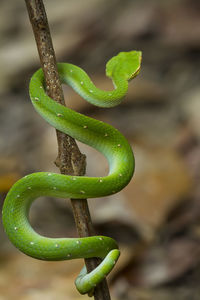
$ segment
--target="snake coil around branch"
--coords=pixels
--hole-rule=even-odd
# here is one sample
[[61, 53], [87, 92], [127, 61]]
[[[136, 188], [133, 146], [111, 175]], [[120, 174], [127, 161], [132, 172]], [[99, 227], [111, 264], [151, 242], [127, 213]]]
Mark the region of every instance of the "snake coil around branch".
[[[30, 97], [33, 105], [38, 113], [53, 127], [98, 150], [106, 157], [109, 163], [109, 174], [104, 177], [70, 176], [47, 172], [40, 172], [27, 175], [15, 183], [8, 193], [3, 206], [3, 223], [6, 233], [13, 244], [24, 253], [32, 257], [43, 260], [69, 260], [79, 258], [99, 257], [104, 260], [98, 267], [88, 274], [85, 267], [81, 271], [75, 282], [78, 291], [82, 294], [87, 293], [91, 294], [95, 287], [113, 268], [120, 254], [117, 243], [111, 238], [103, 236], [96, 236], [81, 238], [50, 238], [39, 235], [31, 226], [28, 218], [30, 207], [33, 201], [41, 196], [47, 196], [63, 198], [68, 197], [78, 199], [101, 197], [117, 193], [127, 185], [131, 179], [134, 171], [134, 158], [132, 150], [126, 139], [118, 130], [107, 124], [76, 112], [55, 102], [45, 92], [44, 75], [40, 68], [32, 77], [30, 83]], [[120, 52], [106, 64], [106, 75], [112, 79], [115, 88], [111, 91], [104, 91], [96, 88], [86, 73], [80, 68], [74, 65], [66, 63], [57, 64], [61, 82], [69, 85], [87, 101], [97, 106], [104, 107], [112, 107], [118, 105], [123, 99], [127, 92], [128, 86], [128, 81], [135, 77], [140, 71], [141, 57], [141, 51]]]

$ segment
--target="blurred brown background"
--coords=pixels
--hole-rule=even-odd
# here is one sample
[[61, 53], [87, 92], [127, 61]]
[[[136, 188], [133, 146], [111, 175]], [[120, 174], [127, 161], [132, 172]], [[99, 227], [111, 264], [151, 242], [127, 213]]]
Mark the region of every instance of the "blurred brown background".
[[[200, 2], [196, 0], [120, 0], [50, 0], [45, 2], [57, 60], [77, 64], [86, 70], [98, 87], [108, 89], [112, 87], [111, 81], [104, 76], [106, 61], [120, 51], [142, 50], [143, 54], [142, 68], [139, 76], [131, 82], [127, 97], [119, 107], [108, 109], [95, 108], [85, 102], [69, 88], [64, 88], [67, 105], [82, 113], [109, 123], [120, 130], [129, 140], [133, 147], [136, 159], [136, 172], [133, 180], [123, 191], [111, 197], [89, 201], [92, 216], [97, 233], [114, 237], [118, 242], [122, 251], [119, 262], [109, 278], [113, 300], [171, 300], [200, 299], [199, 277], [200, 273], [200, 189], [199, 185], [200, 163], [200, 85]], [[9, 188], [18, 178], [35, 171], [58, 171], [53, 163], [57, 154], [57, 144], [54, 130], [37, 115], [30, 102], [28, 94], [28, 85], [30, 77], [39, 66], [38, 56], [24, 1], [1, 0], [0, 5], [0, 173], [0, 200], [1, 206]], [[74, 279], [82, 266], [82, 261], [57, 262], [53, 263], [37, 261], [22, 254], [11, 245], [0, 226], [0, 299], [38, 300], [87, 299], [87, 296], [79, 296], [73, 284]], [[77, 236], [69, 201], [57, 199], [39, 199], [33, 206], [31, 213], [32, 224], [38, 231], [49, 236]], [[91, 175], [106, 174], [107, 164], [100, 154], [86, 146], [80, 145], [81, 151], [87, 155], [87, 173]]]

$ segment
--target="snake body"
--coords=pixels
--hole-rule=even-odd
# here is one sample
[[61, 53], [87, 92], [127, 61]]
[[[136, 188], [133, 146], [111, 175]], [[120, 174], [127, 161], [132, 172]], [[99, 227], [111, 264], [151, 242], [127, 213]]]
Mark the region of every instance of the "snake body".
[[[30, 83], [30, 97], [33, 105], [38, 113], [55, 128], [100, 151], [107, 159], [109, 163], [109, 174], [104, 177], [69, 176], [48, 172], [38, 172], [25, 176], [15, 183], [8, 193], [3, 206], [3, 223], [6, 233], [13, 244], [24, 253], [32, 257], [43, 260], [68, 260], [78, 258], [100, 257], [104, 260], [97, 268], [88, 274], [85, 267], [75, 281], [77, 288], [81, 294], [90, 293], [99, 282], [111, 271], [119, 256], [118, 244], [111, 238], [103, 236], [96, 236], [81, 238], [50, 238], [42, 236], [35, 232], [28, 221], [29, 210], [33, 201], [41, 196], [48, 196], [64, 198], [68, 197], [80, 199], [100, 197], [113, 194], [119, 191], [127, 185], [132, 177], [134, 169], [134, 157], [130, 146], [124, 136], [117, 130], [111, 126], [100, 121], [87, 117], [57, 103], [46, 95], [43, 72], [40, 68], [32, 77]], [[114, 91], [104, 91], [96, 88], [86, 73], [77, 66], [66, 63], [57, 64], [61, 82], [69, 85], [85, 99], [95, 105], [102, 107], [111, 107], [120, 103], [127, 92], [128, 81], [137, 75], [140, 69], [141, 57], [141, 52], [137, 51], [119, 53], [108, 62], [106, 68], [106, 73], [113, 81], [115, 87]]]

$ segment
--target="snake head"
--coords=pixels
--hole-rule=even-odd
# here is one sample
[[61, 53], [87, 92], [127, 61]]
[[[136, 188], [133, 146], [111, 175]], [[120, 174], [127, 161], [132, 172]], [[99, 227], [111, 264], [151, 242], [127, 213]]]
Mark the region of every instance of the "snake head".
[[113, 57], [107, 62], [106, 69], [106, 75], [110, 78], [121, 78], [127, 80], [127, 81], [132, 79], [136, 76], [137, 76], [140, 70], [141, 63], [142, 57], [142, 52], [140, 51], [131, 51], [129, 52], [121, 52], [117, 55]]

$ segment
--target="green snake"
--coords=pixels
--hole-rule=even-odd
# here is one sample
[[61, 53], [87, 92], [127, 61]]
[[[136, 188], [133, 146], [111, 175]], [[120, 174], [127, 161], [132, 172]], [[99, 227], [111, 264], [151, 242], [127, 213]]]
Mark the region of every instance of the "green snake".
[[[2, 215], [3, 223], [6, 233], [13, 244], [24, 253], [32, 257], [43, 260], [69, 260], [79, 258], [99, 257], [103, 260], [99, 266], [88, 274], [84, 267], [75, 281], [76, 287], [81, 294], [91, 294], [95, 287], [113, 268], [120, 254], [117, 243], [111, 238], [103, 236], [96, 236], [80, 238], [50, 238], [39, 235], [31, 226], [28, 219], [30, 207], [33, 201], [40, 196], [47, 196], [63, 198], [69, 197], [79, 199], [102, 197], [116, 193], [125, 187], [131, 179], [134, 171], [134, 158], [131, 147], [125, 138], [118, 130], [107, 124], [81, 114], [59, 104], [46, 95], [45, 89], [44, 76], [40, 68], [32, 77], [30, 83], [30, 97], [33, 105], [38, 113], [55, 128], [88, 145], [100, 151], [107, 159], [109, 163], [109, 174], [104, 177], [70, 176], [47, 172], [38, 172], [25, 176], [15, 183], [8, 193], [4, 203]], [[127, 93], [128, 82], [140, 72], [141, 56], [140, 50], [120, 53], [109, 60], [106, 66], [106, 75], [112, 79], [115, 88], [111, 91], [104, 91], [97, 88], [85, 72], [80, 68], [74, 65], [66, 63], [58, 63], [58, 70], [61, 82], [69, 85], [86, 100], [97, 106], [104, 107], [112, 107], [118, 105]]]

